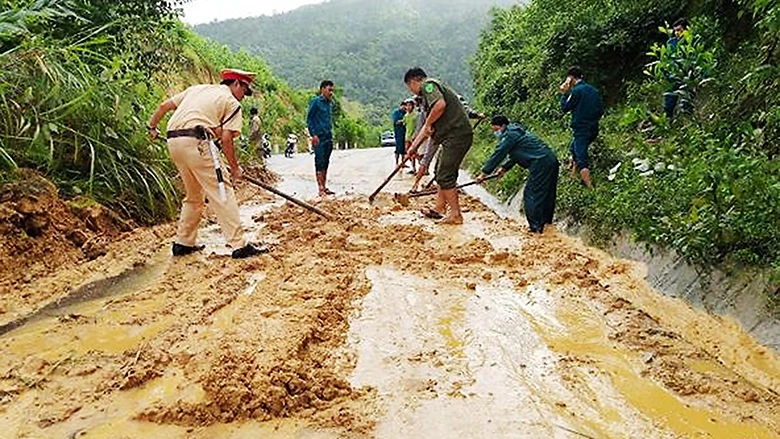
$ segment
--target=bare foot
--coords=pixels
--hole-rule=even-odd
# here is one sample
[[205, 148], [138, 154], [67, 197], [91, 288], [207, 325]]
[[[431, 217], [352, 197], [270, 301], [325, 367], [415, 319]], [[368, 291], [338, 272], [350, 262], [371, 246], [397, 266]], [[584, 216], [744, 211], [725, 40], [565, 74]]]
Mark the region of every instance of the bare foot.
[[455, 218], [455, 217], [448, 216], [443, 219], [442, 220], [437, 222], [437, 224], [444, 225], [462, 225], [463, 223], [463, 219], [464, 218], [460, 217]]

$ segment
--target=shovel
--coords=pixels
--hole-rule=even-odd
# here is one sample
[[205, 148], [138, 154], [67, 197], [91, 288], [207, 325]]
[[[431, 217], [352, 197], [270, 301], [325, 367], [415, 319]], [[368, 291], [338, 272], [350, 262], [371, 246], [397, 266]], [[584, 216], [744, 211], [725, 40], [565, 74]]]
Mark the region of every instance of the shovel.
[[[415, 198], [427, 196], [435, 194], [439, 191], [436, 190], [425, 190], [425, 191], [403, 194], [398, 193], [394, 194], [394, 200], [400, 204], [404, 206], [408, 206], [410, 198]], [[470, 186], [475, 185], [480, 183], [477, 180], [457, 186], [455, 189], [461, 189]], [[491, 180], [500, 177], [495, 174], [487, 177], [482, 181]]]
[[325, 218], [332, 221], [335, 217], [331, 214], [323, 211], [318, 208], [284, 193], [269, 185], [249, 176], [242, 176], [242, 179], [262, 188], [279, 196], [301, 207]]
[[377, 195], [395, 176], [404, 166], [410, 157], [406, 154], [404, 158], [401, 162], [389, 176], [385, 180], [369, 197], [369, 202], [372, 204]]

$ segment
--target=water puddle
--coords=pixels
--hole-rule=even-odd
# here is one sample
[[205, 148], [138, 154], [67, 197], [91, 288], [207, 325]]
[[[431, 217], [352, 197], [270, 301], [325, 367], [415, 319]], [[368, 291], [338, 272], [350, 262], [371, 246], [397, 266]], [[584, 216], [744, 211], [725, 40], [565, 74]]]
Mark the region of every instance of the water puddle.
[[[554, 351], [576, 359], [582, 363], [569, 370], [585, 382], [589, 381], [589, 375], [594, 369], [609, 377], [610, 384], [630, 409], [610, 410], [620, 423], [633, 422], [624, 415], [635, 411], [678, 436], [687, 438], [702, 437], [717, 439], [738, 438], [767, 438], [775, 435], [764, 427], [747, 422], [731, 421], [719, 413], [686, 403], [642, 373], [642, 353], [625, 350], [614, 344], [608, 338], [603, 319], [584, 308], [576, 309], [558, 305], [556, 314], [564, 329], [558, 325], [551, 327], [543, 324], [539, 324], [539, 332]], [[694, 362], [693, 370], [722, 372], [719, 365], [702, 361]]]
[[558, 438], [571, 437], [576, 428], [552, 409], [536, 403], [538, 394], [549, 394], [553, 389], [535, 389], [527, 384], [529, 377], [553, 373], [554, 359], [528, 324], [524, 324], [518, 313], [520, 296], [504, 288], [475, 294], [452, 286], [408, 275], [389, 268], [371, 267], [366, 272], [373, 285], [371, 292], [363, 299], [360, 313], [352, 323], [348, 343], [358, 351], [358, 361], [351, 380], [354, 386], [373, 386], [378, 390], [380, 402], [387, 414], [378, 424], [376, 438], [484, 437], [517, 437], [518, 432], [524, 432], [521, 437], [541, 437]]
[[151, 321], [136, 322], [128, 315], [154, 315], [164, 308], [164, 303], [160, 298], [126, 304], [122, 309], [104, 310], [105, 303], [93, 303], [72, 308], [73, 313], [63, 318], [72, 320], [72, 324], [63, 324], [63, 319], [41, 320], [16, 331], [4, 342], [4, 350], [21, 358], [32, 355], [50, 362], [59, 361], [64, 358], [75, 357], [94, 351], [110, 354], [119, 354], [137, 347], [161, 332], [173, 323], [173, 316], [159, 316]]
[[72, 312], [80, 304], [109, 297], [120, 296], [143, 289], [160, 280], [168, 267], [167, 248], [166, 251], [159, 251], [148, 263], [134, 267], [118, 275], [94, 281], [84, 285], [67, 295], [45, 306], [32, 314], [0, 326], [0, 337], [24, 326], [42, 319], [65, 315]]

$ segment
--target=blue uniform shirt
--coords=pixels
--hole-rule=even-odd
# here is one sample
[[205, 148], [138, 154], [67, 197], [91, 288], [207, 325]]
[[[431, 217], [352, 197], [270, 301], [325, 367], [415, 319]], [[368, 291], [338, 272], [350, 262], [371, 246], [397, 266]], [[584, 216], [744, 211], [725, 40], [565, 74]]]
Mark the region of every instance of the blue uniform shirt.
[[572, 88], [569, 93], [561, 96], [561, 108], [564, 113], [572, 112], [572, 118], [570, 126], [576, 134], [583, 132], [589, 133], [598, 128], [599, 119], [604, 115], [604, 110], [601, 98], [599, 92], [591, 85], [581, 81]]
[[536, 164], [545, 165], [549, 165], [557, 162], [557, 158], [554, 152], [541, 140], [533, 134], [518, 124], [510, 124], [502, 134], [498, 145], [492, 156], [488, 159], [481, 172], [487, 175], [492, 174], [504, 158], [509, 157], [501, 167], [507, 171], [511, 169], [517, 164], [526, 169], [531, 168]]
[[332, 139], [332, 102], [326, 99], [322, 95], [318, 95], [310, 101], [307, 116], [307, 126], [311, 136], [317, 136], [321, 141]]
[[401, 144], [403, 144], [405, 140], [406, 134], [406, 128], [403, 123], [406, 112], [400, 108], [396, 108], [391, 114], [391, 118], [393, 123], [394, 133], [395, 138], [397, 144], [400, 140]]

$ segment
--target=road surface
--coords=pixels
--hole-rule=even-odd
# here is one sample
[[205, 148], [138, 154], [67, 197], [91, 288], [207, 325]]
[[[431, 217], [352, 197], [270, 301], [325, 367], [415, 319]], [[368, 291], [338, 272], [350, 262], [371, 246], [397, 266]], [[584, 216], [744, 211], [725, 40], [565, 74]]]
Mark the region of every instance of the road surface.
[[[415, 210], [430, 200], [415, 200], [409, 208], [395, 204], [388, 194], [369, 205], [367, 196], [393, 168], [392, 149], [334, 151], [330, 187], [339, 194], [330, 200], [316, 199], [312, 156], [274, 157], [269, 166], [284, 178], [277, 186], [342, 217], [333, 223], [247, 187], [242, 190], [242, 217], [252, 236], [271, 245], [272, 253], [247, 261], [232, 261], [215, 224], [204, 220], [201, 239], [208, 247], [204, 253], [173, 260], [169, 255], [172, 225], [137, 231], [114, 243], [107, 255], [89, 263], [67, 265], [47, 276], [20, 283], [11, 296], [0, 298], [0, 325], [19, 323], [0, 335], [0, 437], [17, 438], [366, 438], [780, 438], [780, 362], [776, 353], [756, 343], [733, 321], [708, 315], [647, 287], [642, 264], [617, 259], [551, 229], [542, 236], [528, 235], [525, 223], [496, 213], [474, 198], [466, 199], [464, 226], [437, 226]], [[407, 191], [412, 177], [401, 174], [386, 191]], [[477, 187], [475, 195], [488, 199]]]

